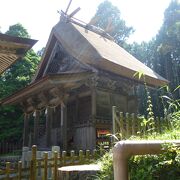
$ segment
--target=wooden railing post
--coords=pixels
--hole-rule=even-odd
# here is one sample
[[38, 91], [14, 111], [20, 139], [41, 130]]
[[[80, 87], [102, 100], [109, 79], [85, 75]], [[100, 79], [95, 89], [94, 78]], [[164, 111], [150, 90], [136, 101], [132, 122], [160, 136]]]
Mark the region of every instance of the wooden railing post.
[[104, 152], [104, 148], [102, 144], [100, 144], [100, 150], [99, 148], [100, 154], [102, 156]]
[[90, 158], [90, 150], [86, 150], [86, 158], [89, 162]]
[[119, 119], [120, 123], [120, 127], [121, 137], [122, 135], [121, 139], [124, 139], [125, 135], [124, 123], [123, 118], [123, 112], [120, 112], [119, 117], [120, 115]]
[[136, 132], [137, 127], [136, 129], [136, 123], [135, 114], [133, 113], [131, 114], [132, 126], [132, 135], [136, 135], [137, 131]]
[[70, 155], [72, 164], [74, 164], [74, 160], [75, 152], [74, 150], [71, 150]]
[[62, 154], [62, 165], [65, 165], [66, 163], [66, 151], [63, 151]]
[[[116, 106], [113, 106], [112, 109], [112, 122], [113, 120], [112, 124], [113, 124], [112, 130], [112, 134], [115, 135], [116, 133], [116, 118], [117, 120], [116, 113]], [[113, 141], [114, 143], [114, 139], [113, 137]]]
[[10, 178], [10, 162], [6, 162], [6, 180], [9, 180]]
[[97, 158], [97, 150], [95, 148], [93, 151], [93, 156], [96, 160]]
[[79, 161], [81, 165], [83, 161], [83, 151], [81, 150], [79, 150]]
[[140, 136], [141, 136], [141, 132], [142, 134], [141, 129], [142, 129], [141, 126], [141, 122], [139, 116], [138, 115], [136, 116], [137, 122], [136, 120], [137, 124], [137, 133], [138, 131]]
[[53, 172], [54, 178], [52, 179], [57, 180], [57, 171], [58, 167], [57, 163], [58, 159], [58, 152], [56, 150], [54, 153], [54, 174]]
[[22, 162], [20, 160], [18, 163], [18, 180], [21, 180], [22, 174]]
[[156, 116], [156, 122], [157, 132], [160, 133], [160, 122], [158, 121], [160, 121], [158, 116], [157, 118]]
[[170, 121], [170, 117], [171, 115], [170, 114], [166, 116], [168, 126], [167, 126], [170, 131], [172, 129], [172, 125]]
[[30, 180], [36, 180], [36, 158], [37, 146], [35, 145], [32, 146], [32, 150], [31, 165], [31, 171], [30, 174], [31, 172], [30, 176]]
[[129, 113], [126, 113], [126, 138], [129, 138], [131, 134], [130, 129], [130, 122]]
[[164, 131], [163, 126], [163, 119], [164, 118], [160, 117], [160, 133], [163, 133], [163, 129]]
[[48, 152], [44, 152], [44, 169], [43, 180], [47, 180], [47, 176], [48, 164]]

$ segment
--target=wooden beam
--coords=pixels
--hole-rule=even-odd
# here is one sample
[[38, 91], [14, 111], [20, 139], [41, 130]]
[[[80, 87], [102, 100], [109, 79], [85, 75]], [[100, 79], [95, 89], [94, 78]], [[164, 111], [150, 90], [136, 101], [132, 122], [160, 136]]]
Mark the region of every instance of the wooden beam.
[[39, 119], [40, 115], [39, 111], [35, 111], [34, 124], [34, 130], [33, 143], [35, 145], [37, 145], [38, 141], [39, 127]]
[[63, 103], [61, 103], [61, 141], [63, 146], [63, 150], [66, 150], [67, 148], [67, 105]]
[[43, 93], [45, 92], [42, 92], [38, 94], [37, 97], [40, 101], [41, 102], [37, 104], [37, 108], [41, 109], [43, 107], [47, 106], [48, 102], [48, 100], [45, 94]]
[[96, 91], [93, 87], [91, 90], [91, 105], [92, 111], [91, 109], [92, 117], [92, 118], [93, 123], [95, 121], [96, 113]]
[[75, 106], [76, 109], [75, 114], [75, 123], [79, 122], [78, 121], [79, 115], [79, 98], [80, 97], [76, 96], [76, 101], [75, 99], [76, 106], [75, 104], [76, 108]]
[[27, 110], [28, 112], [35, 111], [36, 108], [34, 99], [32, 98], [34, 97], [30, 97], [26, 100], [28, 105]]
[[46, 115], [46, 146], [49, 147], [51, 146], [51, 136], [52, 122], [52, 109], [49, 107], [47, 107], [46, 112], [47, 110]]
[[28, 142], [29, 138], [28, 140], [29, 130], [29, 119], [27, 114], [25, 112], [24, 117], [24, 124], [23, 137], [23, 147], [27, 147], [28, 146]]
[[50, 88], [49, 92], [52, 97], [49, 101], [48, 104], [58, 106], [56, 105], [60, 104], [63, 99], [64, 94], [63, 90], [56, 87], [51, 89]]

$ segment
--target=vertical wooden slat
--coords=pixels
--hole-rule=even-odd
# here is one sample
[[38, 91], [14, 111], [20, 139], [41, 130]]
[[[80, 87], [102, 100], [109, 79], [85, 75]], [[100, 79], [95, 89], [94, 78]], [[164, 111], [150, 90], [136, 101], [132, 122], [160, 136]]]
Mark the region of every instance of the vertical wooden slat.
[[56, 180], [57, 180], [57, 174], [58, 164], [57, 166], [58, 154], [56, 150], [54, 153], [54, 171], [53, 175], [54, 175], [53, 179]]
[[39, 126], [39, 118], [40, 114], [39, 111], [36, 110], [35, 112], [34, 123], [34, 130], [33, 143], [35, 145], [37, 145], [38, 136]]
[[47, 176], [48, 166], [48, 152], [44, 152], [44, 167], [43, 180], [47, 180]]
[[160, 128], [159, 117], [156, 117], [156, 130], [159, 134], [160, 132]]
[[86, 150], [86, 158], [88, 162], [90, 159], [90, 150]]
[[62, 154], [62, 165], [65, 165], [66, 163], [66, 151], [63, 151]]
[[96, 160], [97, 156], [97, 150], [95, 148], [93, 151], [93, 156]]
[[120, 112], [119, 116], [120, 114], [119, 119], [120, 123], [121, 135], [122, 137], [120, 138], [124, 139], [125, 135], [124, 123], [123, 118], [123, 112]]
[[95, 124], [96, 110], [96, 92], [95, 88], [92, 88], [91, 91], [91, 100], [92, 104], [91, 102], [92, 113], [91, 111], [92, 115], [91, 113], [92, 117], [92, 120]]
[[49, 107], [47, 107], [46, 122], [46, 143], [47, 147], [50, 147], [51, 145], [51, 132], [52, 124], [52, 120], [51, 117], [52, 119], [51, 113], [52, 115], [52, 109]]
[[6, 171], [5, 169], [6, 173], [6, 180], [9, 180], [10, 178], [10, 162], [6, 162]]
[[[116, 118], [117, 120], [116, 113], [116, 106], [113, 106], [112, 109], [112, 117], [113, 123], [112, 134], [115, 135], [116, 133]], [[113, 141], [114, 143], [114, 139], [113, 137]]]
[[31, 172], [30, 176], [31, 178], [29, 179], [34, 180], [36, 180], [36, 158], [37, 146], [35, 145], [32, 146], [32, 150], [31, 165]]
[[137, 122], [136, 120], [137, 124], [137, 133], [138, 131], [140, 136], [142, 132], [141, 131], [141, 122], [139, 116], [138, 115], [136, 116]]
[[164, 118], [165, 125], [166, 123], [166, 127], [169, 131], [170, 129], [170, 125], [168, 119], [168, 117], [166, 115]]
[[29, 119], [27, 114], [24, 114], [24, 128], [23, 132], [24, 130], [23, 135], [23, 146], [28, 146], [28, 141], [29, 127]]
[[163, 126], [164, 120], [163, 122], [163, 117], [160, 117], [160, 133], [163, 133], [164, 128], [163, 130]]
[[126, 113], [126, 138], [129, 138], [131, 134], [130, 129], [130, 122], [129, 113]]
[[100, 155], [102, 156], [104, 152], [104, 149], [103, 144], [100, 144]]
[[22, 174], [22, 162], [20, 160], [18, 163], [18, 180], [21, 180]]
[[61, 105], [61, 140], [63, 144], [63, 150], [66, 150], [67, 148], [67, 105], [62, 102]]
[[170, 114], [166, 116], [168, 127], [169, 130], [173, 128], [172, 127], [170, 120], [170, 117], [171, 115]]
[[155, 121], [154, 124], [155, 128], [155, 132], [158, 133], [159, 132], [158, 125], [158, 117], [155, 117]]
[[81, 165], [83, 161], [83, 151], [81, 150], [79, 150], [79, 161]]
[[136, 135], [136, 131], [137, 133], [136, 128], [136, 123], [135, 114], [133, 113], [131, 114], [132, 126], [132, 135]]
[[74, 164], [74, 160], [76, 159], [74, 159], [75, 153], [75, 151], [73, 150], [71, 150], [70, 154], [72, 166]]

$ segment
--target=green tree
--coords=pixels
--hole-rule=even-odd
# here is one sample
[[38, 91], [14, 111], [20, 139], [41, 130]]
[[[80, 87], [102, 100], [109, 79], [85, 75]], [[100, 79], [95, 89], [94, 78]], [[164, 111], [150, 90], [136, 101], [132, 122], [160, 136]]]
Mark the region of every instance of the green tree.
[[91, 18], [90, 24], [92, 24], [103, 29], [111, 35], [119, 45], [123, 45], [127, 39], [133, 32], [134, 31], [132, 27], [128, 27], [123, 19], [121, 19], [120, 14], [121, 16], [119, 9], [115, 6], [111, 5], [113, 4], [107, 0], [106, 0], [99, 5], [97, 10], [96, 13], [92, 19]]
[[[35, 73], [38, 64], [40, 59], [38, 55], [32, 50], [31, 50], [26, 53], [26, 55], [21, 59], [20, 59], [7, 70], [0, 76], [0, 98], [2, 98], [7, 96], [24, 87], [29, 83], [30, 83], [32, 77]], [[23, 125], [22, 112], [19, 107], [13, 107], [9, 106], [3, 107], [1, 105], [0, 110], [0, 141], [4, 140], [11, 141], [15, 141], [19, 140], [22, 136], [22, 129]], [[17, 24], [10, 26], [8, 32], [7, 30], [6, 34], [20, 37], [29, 38], [30, 36], [25, 28], [20, 24]]]
[[[180, 3], [176, 0], [172, 0], [168, 7], [165, 11], [164, 16], [164, 21], [162, 26], [159, 32], [156, 37], [157, 55], [157, 60], [154, 67], [156, 71], [166, 78], [170, 81], [170, 87], [171, 91], [173, 89], [180, 84]], [[176, 91], [176, 97], [180, 97], [180, 92]]]
[[[172, 98], [173, 96], [178, 100], [180, 96], [180, 90], [173, 91], [180, 83], [180, 3], [176, 0], [172, 0], [168, 7], [165, 11], [164, 16], [164, 20], [159, 32], [157, 33], [156, 37], [147, 43], [143, 42], [140, 44], [134, 43], [126, 46], [126, 49], [133, 55], [142, 62], [151, 68], [162, 76], [166, 78], [170, 81], [170, 88], [169, 92], [173, 92], [175, 94], [166, 94]], [[165, 93], [165, 91], [159, 90], [150, 90], [151, 95], [153, 104], [154, 108], [155, 107], [154, 111], [156, 115], [163, 115], [163, 105], [160, 99], [160, 95]], [[142, 88], [138, 88], [138, 93], [140, 97], [140, 112], [144, 114], [145, 113], [144, 108], [145, 107], [146, 99], [144, 96], [144, 92]]]
[[23, 24], [18, 23], [17, 24], [10, 26], [8, 31], [5, 33], [8, 35], [16, 36], [17, 37], [30, 38], [30, 36], [27, 31], [22, 25]]
[[[1, 75], [0, 80], [0, 98], [4, 97], [11, 94], [15, 91], [25, 86], [29, 83], [30, 83], [32, 76], [34, 75], [38, 65], [40, 59], [38, 55], [32, 50], [29, 50], [26, 54], [22, 59], [20, 59], [7, 70]], [[9, 30], [6, 33], [6, 34], [20, 37], [26, 37], [26, 38], [30, 37], [30, 36], [25, 28], [20, 24], [17, 24], [10, 26]]]

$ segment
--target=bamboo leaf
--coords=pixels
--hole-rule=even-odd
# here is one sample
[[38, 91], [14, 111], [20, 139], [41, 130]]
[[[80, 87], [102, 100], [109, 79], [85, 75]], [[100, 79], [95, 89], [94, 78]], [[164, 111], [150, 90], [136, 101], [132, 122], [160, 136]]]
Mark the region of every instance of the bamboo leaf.
[[179, 85], [174, 89], [173, 93], [174, 92], [179, 89], [180, 89], [180, 85]]

